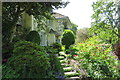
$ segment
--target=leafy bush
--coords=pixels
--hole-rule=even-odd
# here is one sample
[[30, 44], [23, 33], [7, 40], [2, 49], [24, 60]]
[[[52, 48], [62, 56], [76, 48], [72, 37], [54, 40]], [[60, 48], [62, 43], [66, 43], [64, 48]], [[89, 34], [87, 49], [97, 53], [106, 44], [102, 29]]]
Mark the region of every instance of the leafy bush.
[[2, 79], [6, 79], [15, 78], [19, 78], [20, 75], [14, 70], [9, 66], [7, 65], [2, 65]]
[[120, 75], [119, 68], [120, 70], [119, 65], [119, 64], [116, 56], [112, 54], [111, 53], [112, 49], [110, 48], [113, 47], [109, 44], [101, 43], [101, 39], [100, 41], [97, 37], [92, 37], [94, 38], [91, 38], [84, 43], [80, 43], [77, 45], [76, 46], [77, 49], [79, 49], [79, 53], [78, 57], [79, 56], [77, 60], [79, 61], [79, 67], [83, 69], [83, 70], [87, 70], [84, 72], [87, 72], [87, 77], [98, 78], [115, 78], [120, 77], [119, 73]]
[[26, 40], [29, 41], [39, 44], [40, 44], [40, 36], [38, 32], [36, 31], [30, 31], [28, 35], [26, 36]]
[[26, 41], [19, 41], [21, 42], [17, 42], [14, 46], [13, 55], [18, 55], [23, 54], [24, 55], [28, 54], [32, 55], [39, 51], [46, 53], [47, 52], [43, 49], [45, 48], [34, 43]]
[[58, 77], [63, 76], [64, 78], [64, 73], [63, 68], [59, 60], [56, 55], [52, 53], [53, 54], [49, 54], [50, 64], [51, 66], [49, 70], [50, 70], [50, 74], [49, 72], [50, 76], [51, 77], [60, 78]]
[[78, 55], [77, 51], [78, 53], [78, 50], [77, 49], [70, 47], [71, 48], [67, 49], [67, 51], [70, 55], [70, 58], [72, 58], [76, 55]]
[[45, 51], [49, 54], [57, 54], [57, 50], [52, 47], [48, 46], [44, 46]]
[[62, 49], [61, 50], [62, 45], [60, 43], [56, 42], [57, 43], [53, 43], [51, 46], [55, 49], [58, 51], [56, 52], [60, 52]]
[[48, 56], [50, 60], [49, 62], [50, 62], [49, 75], [50, 78], [57, 78], [64, 77], [63, 67], [62, 67], [60, 62], [56, 54], [55, 55], [56, 51], [54, 48], [47, 46], [45, 48], [47, 53], [50, 54]]
[[20, 74], [20, 77], [24, 78], [28, 77], [26, 78], [43, 78], [47, 77], [47, 73], [48, 69], [50, 66], [49, 62], [49, 58], [48, 58], [46, 53], [43, 47], [40, 46], [34, 43], [25, 41], [20, 41], [22, 42], [19, 42], [16, 44], [15, 45], [14, 53], [11, 58], [9, 58], [8, 62], [9, 66], [13, 68], [16, 72]]
[[69, 49], [69, 46], [75, 43], [75, 37], [74, 33], [70, 30], [66, 30], [63, 32], [62, 43], [64, 46], [65, 44], [65, 48], [66, 50]]

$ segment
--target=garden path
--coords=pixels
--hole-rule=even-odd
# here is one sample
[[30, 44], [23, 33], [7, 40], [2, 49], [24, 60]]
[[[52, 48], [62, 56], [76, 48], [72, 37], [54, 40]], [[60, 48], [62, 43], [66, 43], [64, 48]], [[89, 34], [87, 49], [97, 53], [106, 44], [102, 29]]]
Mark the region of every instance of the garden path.
[[78, 72], [76, 71], [78, 62], [72, 59], [67, 59], [67, 57], [65, 56], [67, 56], [64, 52], [60, 52], [58, 57], [61, 63], [61, 64], [63, 67], [64, 72], [65, 76], [65, 80], [71, 80], [72, 79], [73, 80], [80, 79], [80, 76]]

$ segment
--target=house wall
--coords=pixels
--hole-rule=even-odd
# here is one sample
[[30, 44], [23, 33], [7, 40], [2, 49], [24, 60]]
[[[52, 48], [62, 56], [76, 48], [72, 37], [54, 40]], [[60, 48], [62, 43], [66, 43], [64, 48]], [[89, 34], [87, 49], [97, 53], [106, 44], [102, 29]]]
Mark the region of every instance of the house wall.
[[47, 34], [43, 32], [39, 32], [40, 34], [41, 40], [40, 45], [43, 46], [47, 46]]
[[48, 33], [51, 34], [47, 37], [49, 37], [48, 40], [49, 45], [55, 42], [61, 43], [59, 42], [61, 42], [60, 39], [61, 41], [61, 36], [64, 30], [63, 20], [61, 19], [55, 19], [57, 20], [52, 20], [48, 21], [48, 25], [50, 29], [51, 28], [59, 34], [60, 34], [59, 38], [57, 35], [57, 38], [55, 34], [52, 34]]
[[[41, 31], [39, 32], [41, 37], [41, 44], [42, 46], [46, 46], [51, 44], [55, 42], [60, 42], [61, 38], [61, 36], [64, 30], [64, 27], [63, 22], [67, 19], [58, 19], [54, 20], [49, 20], [47, 21], [47, 25], [48, 31]], [[23, 13], [22, 17], [22, 21], [24, 22], [22, 22], [24, 27], [30, 28], [32, 30], [36, 30], [36, 28], [38, 25], [38, 24], [35, 19], [32, 15], [28, 15], [27, 13]], [[58, 36], [57, 34], [57, 37], [55, 33], [49, 33], [49, 30], [52, 29], [58, 33], [60, 35]]]
[[48, 36], [48, 45], [50, 45], [56, 42], [55, 34], [48, 34], [47, 38]]

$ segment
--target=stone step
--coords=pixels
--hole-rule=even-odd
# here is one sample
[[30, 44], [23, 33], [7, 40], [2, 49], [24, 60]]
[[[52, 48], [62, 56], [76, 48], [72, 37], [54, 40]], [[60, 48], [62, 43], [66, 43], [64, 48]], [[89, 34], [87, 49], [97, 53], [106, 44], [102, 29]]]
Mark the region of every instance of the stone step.
[[79, 76], [79, 74], [75, 72], [66, 72], [64, 73], [66, 77], [72, 77]]
[[71, 66], [65, 63], [60, 64], [64, 67], [68, 67]]
[[64, 59], [65, 60], [60, 60], [61, 63], [65, 63], [68, 62]]
[[59, 52], [59, 55], [64, 56], [68, 56], [63, 52]]
[[65, 67], [63, 68], [64, 72], [68, 72], [72, 70], [72, 67]]
[[58, 58], [59, 60], [63, 60], [64, 58], [64, 56], [59, 56]]
[[75, 77], [71, 77], [64, 79], [67, 80], [74, 80], [78, 79], [81, 80], [80, 77], [76, 76]]

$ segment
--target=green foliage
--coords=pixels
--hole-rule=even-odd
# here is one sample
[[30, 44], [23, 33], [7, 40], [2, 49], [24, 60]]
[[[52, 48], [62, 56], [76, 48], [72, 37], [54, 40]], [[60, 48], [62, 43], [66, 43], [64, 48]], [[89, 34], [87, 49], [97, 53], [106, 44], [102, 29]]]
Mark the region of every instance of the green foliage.
[[75, 37], [74, 33], [70, 30], [66, 30], [64, 31], [62, 37], [63, 35], [62, 40], [62, 45], [65, 45], [65, 49], [69, 49], [69, 46], [75, 43]]
[[36, 31], [30, 31], [28, 35], [26, 36], [26, 40], [29, 41], [39, 44], [40, 44], [40, 36], [38, 32]]
[[113, 47], [109, 44], [106, 44], [102, 42], [101, 41], [98, 37], [94, 37], [89, 39], [83, 43], [79, 43], [74, 47], [79, 50], [79, 54], [77, 58], [76, 58], [79, 62], [79, 68], [83, 70], [87, 77], [98, 78], [118, 78], [120, 77], [119, 73], [120, 75], [119, 68], [120, 70], [119, 65], [119, 64], [116, 56], [112, 53], [111, 54], [112, 49], [110, 48]]
[[26, 78], [43, 78], [47, 77], [47, 71], [50, 66], [49, 62], [49, 58], [47, 56], [46, 52], [43, 47], [40, 46], [34, 43], [25, 41], [21, 41], [21, 42], [16, 43], [14, 50], [14, 53], [11, 58], [9, 58], [8, 62], [9, 66], [13, 68], [16, 72], [20, 74], [20, 77], [24, 78], [28, 77]]
[[62, 67], [60, 62], [59, 59], [58, 59], [56, 54], [54, 53], [56, 53], [56, 49], [53, 48], [48, 46], [45, 46], [45, 49], [48, 54], [48, 56], [50, 60], [49, 63], [50, 61], [50, 66], [49, 70], [48, 75], [50, 78], [59, 78], [60, 76], [63, 77], [64, 76], [63, 67]]
[[45, 50], [48, 54], [52, 54], [50, 53], [54, 54], [57, 54], [57, 50], [52, 47], [48, 46], [44, 46]]
[[13, 55], [25, 55], [30, 54], [30, 55], [34, 54], [39, 51], [46, 53], [46, 52], [43, 47], [31, 42], [25, 41], [19, 41], [21, 42], [17, 42], [14, 46]]
[[59, 60], [55, 54], [49, 54], [50, 62], [51, 67], [50, 67], [49, 71], [50, 69], [50, 73], [48, 74], [52, 74], [49, 76], [54, 77], [55, 75], [55, 78], [59, 78], [56, 76], [64, 76], [64, 73], [63, 68]]
[[69, 54], [69, 58], [73, 58], [75, 56], [79, 54], [77, 54], [78, 50], [76, 48], [70, 47], [71, 48], [67, 49], [67, 51], [70, 55]]
[[61, 50], [62, 45], [60, 43], [56, 42], [57, 43], [53, 43], [51, 46], [55, 49], [58, 51], [56, 52], [60, 52], [62, 49]]
[[6, 79], [15, 78], [19, 78], [20, 75], [8, 65], [2, 65], [2, 79]]
[[118, 7], [119, 3], [119, 0], [114, 1], [114, 2], [110, 0], [103, 1], [99, 0], [95, 3], [93, 3], [92, 8], [93, 6], [94, 14], [93, 13], [92, 17], [94, 21], [93, 23], [92, 21], [92, 26], [90, 30], [91, 30], [91, 34], [93, 34], [98, 35], [101, 39], [107, 43], [114, 44], [118, 41], [120, 41], [119, 39], [120, 37], [119, 33], [120, 35], [120, 23], [119, 25], [120, 18], [119, 14], [118, 14], [120, 10], [119, 10], [120, 8]]

